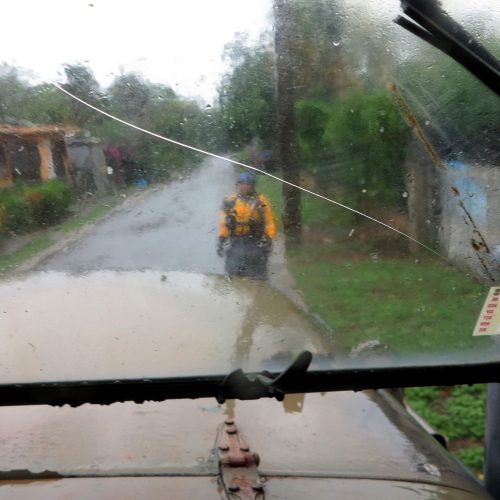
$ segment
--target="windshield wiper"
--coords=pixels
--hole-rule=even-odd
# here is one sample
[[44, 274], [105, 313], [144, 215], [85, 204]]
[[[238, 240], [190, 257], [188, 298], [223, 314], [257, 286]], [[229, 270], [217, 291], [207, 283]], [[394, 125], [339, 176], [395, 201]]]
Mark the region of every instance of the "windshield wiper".
[[322, 369], [313, 368], [307, 371], [310, 353], [300, 354], [290, 366], [280, 373], [263, 372], [254, 374], [245, 374], [238, 369], [230, 374], [144, 379], [119, 379], [32, 383], [0, 384], [0, 406], [37, 405], [61, 406], [66, 404], [75, 407], [86, 403], [107, 405], [118, 402], [132, 401], [138, 403], [186, 398], [253, 399], [264, 397], [278, 397], [290, 393], [304, 393], [431, 386], [440, 385], [447, 386], [479, 383], [500, 382], [500, 361], [468, 363], [436, 364], [417, 362], [410, 365], [380, 366], [375, 365], [361, 366], [354, 360], [352, 365], [337, 366], [335, 361]]
[[401, 0], [401, 6], [406, 17], [400, 15], [394, 20], [397, 24], [448, 55], [468, 70], [498, 95], [500, 95], [500, 61], [495, 57], [480, 43], [458, 23], [453, 19], [439, 6], [435, 0]]

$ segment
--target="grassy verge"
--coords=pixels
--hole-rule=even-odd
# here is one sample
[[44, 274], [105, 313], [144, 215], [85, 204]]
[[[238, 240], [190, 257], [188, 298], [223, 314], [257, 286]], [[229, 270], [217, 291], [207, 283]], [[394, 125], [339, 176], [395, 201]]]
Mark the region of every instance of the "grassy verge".
[[82, 216], [77, 215], [61, 224], [59, 228], [62, 232], [67, 233], [81, 228], [87, 224], [91, 223], [103, 217], [114, 208], [115, 204], [109, 204], [105, 205], [99, 204], [90, 210]]
[[14, 267], [17, 266], [50, 247], [54, 243], [50, 237], [39, 237], [24, 246], [15, 252], [6, 255], [0, 256], [0, 273], [5, 272]]
[[461, 351], [488, 347], [490, 339], [473, 337], [471, 333], [484, 298], [483, 287], [464, 278], [461, 273], [433, 258], [422, 260], [408, 259], [388, 260], [367, 258], [355, 261], [349, 260], [349, 255], [339, 256], [335, 245], [305, 245], [289, 259], [289, 266], [298, 286], [304, 293], [310, 310], [324, 319], [335, 333], [335, 341], [348, 351], [365, 340], [376, 340], [389, 347], [391, 351], [400, 354], [440, 353], [446, 351]]
[[[421, 353], [467, 352], [488, 348], [489, 340], [485, 338], [472, 338], [472, 331], [485, 296], [485, 287], [473, 281], [460, 272], [431, 255], [416, 257], [395, 252], [392, 258], [376, 253], [370, 241], [339, 239], [312, 238], [304, 231], [304, 243], [288, 255], [289, 266], [298, 287], [303, 293], [310, 312], [320, 316], [329, 326], [338, 345], [348, 351], [366, 340], [376, 340], [388, 347], [389, 352], [399, 356]], [[413, 388], [406, 391], [408, 401], [431, 425], [450, 439], [450, 450], [479, 475], [483, 465], [485, 408], [485, 385], [470, 386]], [[353, 227], [354, 220], [351, 213], [305, 194], [302, 199], [302, 224], [314, 229], [330, 226], [344, 227], [343, 234]], [[282, 207], [280, 182], [260, 177], [258, 189], [269, 196], [277, 217], [281, 216]]]

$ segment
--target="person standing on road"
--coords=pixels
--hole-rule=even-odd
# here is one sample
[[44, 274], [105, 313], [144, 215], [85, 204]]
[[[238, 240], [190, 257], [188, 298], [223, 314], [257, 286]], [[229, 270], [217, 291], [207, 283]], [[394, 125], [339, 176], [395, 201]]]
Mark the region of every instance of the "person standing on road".
[[276, 235], [276, 227], [269, 201], [265, 195], [257, 193], [255, 189], [256, 179], [252, 172], [244, 172], [239, 175], [237, 183], [238, 191], [224, 199], [221, 214], [217, 252], [220, 257], [225, 256], [225, 272], [230, 276], [248, 276], [264, 280], [268, 278], [268, 259], [273, 240]]

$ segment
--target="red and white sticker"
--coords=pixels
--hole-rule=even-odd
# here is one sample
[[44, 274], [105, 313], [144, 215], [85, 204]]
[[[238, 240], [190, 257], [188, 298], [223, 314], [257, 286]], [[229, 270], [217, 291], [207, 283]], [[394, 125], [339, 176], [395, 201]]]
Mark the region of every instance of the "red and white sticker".
[[474, 336], [493, 335], [500, 335], [500, 287], [491, 287], [475, 327], [473, 334]]

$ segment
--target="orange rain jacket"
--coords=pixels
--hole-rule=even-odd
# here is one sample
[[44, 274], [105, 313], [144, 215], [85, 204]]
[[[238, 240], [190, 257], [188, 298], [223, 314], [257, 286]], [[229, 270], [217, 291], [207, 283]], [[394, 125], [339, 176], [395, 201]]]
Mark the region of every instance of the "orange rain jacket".
[[268, 199], [264, 194], [255, 194], [243, 197], [238, 194], [233, 194], [225, 198], [223, 204], [220, 214], [219, 237], [225, 239], [231, 236], [240, 236], [251, 235], [260, 238], [265, 236], [273, 240], [276, 235], [276, 227], [273, 214]]

